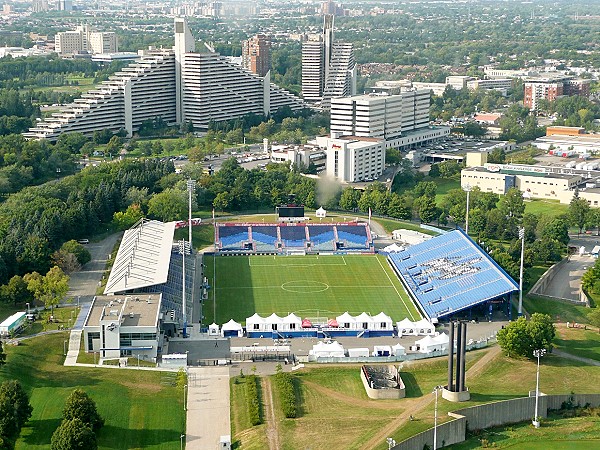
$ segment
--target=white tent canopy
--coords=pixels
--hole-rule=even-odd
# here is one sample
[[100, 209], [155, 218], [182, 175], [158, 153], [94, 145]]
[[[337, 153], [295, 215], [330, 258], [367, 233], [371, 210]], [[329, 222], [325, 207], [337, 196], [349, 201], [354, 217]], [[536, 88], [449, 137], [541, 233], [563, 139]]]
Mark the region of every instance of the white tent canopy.
[[378, 330], [393, 330], [393, 321], [389, 316], [382, 312], [381, 312], [372, 318], [373, 322], [373, 329]]
[[208, 332], [209, 336], [218, 336], [219, 334], [219, 326], [215, 323], [214, 322], [208, 326]]
[[320, 208], [316, 210], [315, 215], [318, 218], [325, 218], [326, 216], [327, 211], [322, 207], [320, 207]]
[[356, 321], [355, 318], [346, 311], [341, 315], [336, 317], [339, 327], [352, 329], [353, 328]]
[[356, 328], [359, 329], [372, 329], [373, 322], [373, 318], [365, 312], [363, 312], [355, 318]]
[[387, 246], [383, 248], [383, 251], [387, 253], [397, 253], [403, 251], [404, 251], [404, 247], [399, 245], [395, 243], [392, 244]]
[[301, 328], [302, 322], [301, 318], [296, 315], [292, 313], [291, 313], [282, 319], [282, 330], [285, 331], [291, 331], [300, 330]]
[[398, 332], [398, 336], [402, 337], [408, 335], [420, 336], [425, 335], [431, 335], [435, 334], [435, 326], [430, 322], [426, 319], [422, 319], [418, 321], [414, 322], [407, 318], [406, 318], [396, 324]]
[[256, 313], [250, 317], [246, 319], [246, 328], [247, 332], [263, 332], [269, 330], [269, 332], [271, 327], [267, 328], [267, 324], [265, 319]]
[[225, 337], [225, 334], [229, 334], [237, 333], [238, 338], [243, 336], [243, 330], [242, 325], [238, 323], [232, 319], [230, 319], [227, 323], [223, 324], [221, 328], [221, 335]]
[[314, 358], [323, 357], [345, 357], [344, 347], [336, 341], [334, 341], [327, 343], [320, 341], [313, 346], [312, 350], [309, 351], [309, 355], [316, 357]]
[[374, 346], [374, 350], [372, 354], [374, 356], [391, 356], [392, 354], [392, 349], [390, 346], [386, 345], [382, 345], [378, 346]]
[[399, 344], [395, 344], [397, 345], [392, 346], [392, 354], [395, 356], [399, 356], [404, 355], [406, 354], [405, 347]]
[[433, 335], [435, 332], [435, 326], [430, 322], [426, 319], [422, 319], [414, 323], [415, 331], [419, 335]]
[[420, 347], [420, 353], [428, 353], [436, 351], [440, 351], [444, 350], [448, 348], [449, 340], [449, 336], [441, 332], [439, 335], [433, 337], [428, 335], [420, 340], [414, 343]]

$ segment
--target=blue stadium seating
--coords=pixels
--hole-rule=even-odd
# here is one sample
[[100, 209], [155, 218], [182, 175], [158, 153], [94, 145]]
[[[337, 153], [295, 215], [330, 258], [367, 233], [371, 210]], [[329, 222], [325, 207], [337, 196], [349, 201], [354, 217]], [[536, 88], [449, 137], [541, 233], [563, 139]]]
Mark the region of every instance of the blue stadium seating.
[[368, 248], [368, 239], [366, 230], [366, 226], [337, 226], [338, 240], [344, 242], [345, 248], [351, 249]]
[[248, 242], [249, 240], [248, 226], [224, 226], [219, 228], [218, 236], [222, 251], [223, 250], [244, 250], [244, 243]]
[[305, 247], [306, 243], [306, 226], [281, 226], [280, 229], [281, 239], [285, 247]]
[[313, 250], [334, 250], [335, 236], [333, 226], [321, 225], [308, 226], [311, 245]]
[[401, 252], [388, 255], [389, 259], [395, 267], [413, 296], [420, 304], [424, 312], [431, 318], [442, 317], [518, 290], [517, 283], [484, 252], [460, 229], [407, 248]]

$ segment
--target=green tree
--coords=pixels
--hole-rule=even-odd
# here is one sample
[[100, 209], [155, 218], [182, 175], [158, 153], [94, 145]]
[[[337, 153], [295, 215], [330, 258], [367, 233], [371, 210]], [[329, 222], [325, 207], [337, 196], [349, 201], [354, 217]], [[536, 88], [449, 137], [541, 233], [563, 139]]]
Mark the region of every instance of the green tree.
[[81, 389], [76, 389], [70, 394], [65, 403], [63, 411], [63, 420], [67, 421], [69, 420], [78, 419], [82, 421], [85, 425], [90, 427], [94, 431], [99, 430], [104, 424], [104, 420], [97, 411], [96, 405], [93, 399], [90, 398], [86, 392]]
[[113, 218], [113, 222], [118, 230], [124, 230], [128, 229], [140, 220], [144, 215], [141, 209], [139, 204], [133, 204], [128, 206], [127, 210], [123, 212], [119, 211], [114, 213]]
[[31, 416], [32, 408], [29, 402], [29, 398], [19, 382], [15, 380], [8, 380], [3, 382], [0, 388], [0, 436], [4, 443], [14, 441], [19, 434], [21, 429]]
[[4, 351], [1, 340], [0, 343], [0, 367], [6, 364], [6, 354]]
[[340, 209], [351, 211], [358, 207], [358, 202], [361, 196], [361, 192], [351, 187], [347, 187], [342, 191], [339, 203]]
[[68, 285], [69, 277], [57, 266], [53, 266], [44, 277], [36, 272], [26, 275], [22, 278], [27, 282], [27, 287], [37, 300], [43, 302], [46, 307], [51, 307], [51, 313], [53, 313], [53, 307], [59, 304], [65, 297], [69, 287]]
[[72, 254], [76, 257], [79, 264], [83, 265], [91, 260], [91, 255], [89, 251], [81, 244], [75, 240], [66, 241], [61, 247], [61, 250]]
[[533, 358], [533, 351], [537, 349], [543, 349], [550, 350], [552, 347], [552, 342], [555, 336], [555, 328], [550, 316], [538, 313], [534, 313], [529, 321], [522, 317], [512, 322], [498, 332], [497, 336], [499, 344], [506, 353], [510, 356], [521, 356], [529, 358]]
[[179, 220], [186, 216], [188, 201], [186, 192], [175, 188], [168, 188], [162, 192], [154, 195], [148, 202], [148, 215], [166, 222], [170, 221]]
[[20, 303], [24, 303], [29, 302], [32, 300], [31, 292], [27, 288], [27, 284], [23, 278], [18, 275], [16, 275], [11, 278], [7, 284], [4, 292], [7, 300], [15, 305], [20, 302]]
[[418, 211], [421, 221], [425, 223], [429, 223], [433, 221], [436, 216], [436, 212], [437, 210], [435, 200], [434, 198], [428, 196], [424, 196], [418, 199], [419, 210]]
[[522, 192], [517, 188], [510, 188], [505, 195], [501, 197], [500, 202], [498, 208], [503, 213], [505, 217], [509, 218], [513, 218], [520, 219], [523, 215], [525, 208]]
[[588, 314], [588, 321], [589, 321], [591, 325], [598, 327], [598, 331], [600, 334], [600, 307], [594, 307]]
[[75, 418], [70, 420], [63, 420], [60, 425], [53, 434], [51, 438], [51, 450], [95, 450], [98, 448], [97, 443], [97, 439], [92, 429], [79, 418]]
[[588, 201], [584, 199], [579, 197], [577, 192], [571, 201], [569, 206], [568, 213], [569, 219], [572, 224], [578, 227], [578, 233], [580, 234], [585, 226], [586, 221], [590, 210], [590, 207]]
[[121, 149], [122, 149], [123, 143], [121, 138], [117, 136], [112, 136], [109, 141], [106, 147], [106, 153], [112, 157], [118, 155]]

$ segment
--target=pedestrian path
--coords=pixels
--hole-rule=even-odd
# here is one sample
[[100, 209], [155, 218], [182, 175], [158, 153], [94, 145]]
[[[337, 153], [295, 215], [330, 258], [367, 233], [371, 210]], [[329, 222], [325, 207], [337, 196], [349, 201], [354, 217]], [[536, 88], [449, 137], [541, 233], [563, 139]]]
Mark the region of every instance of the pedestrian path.
[[219, 448], [220, 436], [231, 435], [230, 414], [229, 366], [223, 366], [212, 367], [192, 367], [188, 369], [187, 406], [186, 450], [203, 450]]
[[73, 329], [70, 333], [68, 352], [67, 353], [64, 364], [66, 366], [74, 366], [76, 365], [81, 343], [82, 329]]

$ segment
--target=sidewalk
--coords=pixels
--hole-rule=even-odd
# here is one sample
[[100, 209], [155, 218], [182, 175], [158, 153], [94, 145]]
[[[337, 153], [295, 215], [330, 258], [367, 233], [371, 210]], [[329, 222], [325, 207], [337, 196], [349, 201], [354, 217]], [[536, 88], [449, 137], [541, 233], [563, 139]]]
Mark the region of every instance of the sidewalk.
[[190, 367], [188, 371], [186, 446], [186, 450], [197, 450], [218, 449], [221, 435], [231, 435], [230, 414], [229, 366], [217, 366], [215, 367]]

